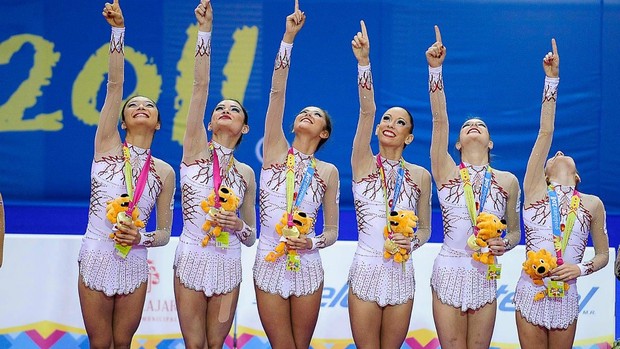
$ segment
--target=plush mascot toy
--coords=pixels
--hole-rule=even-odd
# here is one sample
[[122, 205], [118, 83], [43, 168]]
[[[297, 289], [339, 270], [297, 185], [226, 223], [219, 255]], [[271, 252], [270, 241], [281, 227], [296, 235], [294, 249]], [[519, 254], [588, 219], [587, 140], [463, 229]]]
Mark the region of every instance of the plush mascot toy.
[[[140, 214], [139, 209], [135, 207], [130, 217], [125, 213], [128, 209], [130, 199], [127, 194], [122, 194], [121, 196], [112, 200], [107, 202], [106, 209], [106, 218], [113, 224], [117, 224], [119, 221], [127, 225], [131, 224], [133, 222], [136, 227], [140, 228], [144, 228], [145, 224], [142, 220], [138, 219]], [[115, 232], [113, 232], [108, 236], [113, 239], [115, 236]]]
[[494, 255], [490, 252], [487, 241], [493, 238], [501, 237], [503, 232], [506, 228], [505, 220], [501, 220], [496, 216], [490, 213], [482, 212], [477, 217], [476, 223], [477, 234], [471, 236], [468, 244], [472, 245], [472, 239], [475, 246], [473, 249], [478, 250], [472, 254], [473, 259], [485, 264], [490, 265], [495, 263]]
[[[557, 267], [557, 258], [544, 248], [536, 252], [532, 251], [527, 251], [527, 258], [523, 265], [523, 269], [531, 278], [534, 284], [538, 286], [544, 285], [543, 278], [548, 277], [551, 270]], [[538, 301], [544, 298], [547, 293], [544, 291], [540, 291], [534, 296], [534, 300]], [[569, 288], [568, 283], [564, 283], [564, 291], [566, 292]]]
[[[297, 210], [293, 210], [293, 225], [290, 229], [288, 226], [288, 212], [284, 213], [279, 223], [275, 227], [276, 232], [282, 237], [273, 252], [272, 250], [264, 259], [269, 262], [274, 262], [286, 253], [287, 253], [285, 237], [305, 237], [311, 228], [314, 220], [304, 212]], [[296, 254], [296, 250], [289, 250], [288, 254]]]
[[239, 199], [229, 187], [221, 186], [218, 192], [220, 207], [219, 209], [215, 207], [215, 190], [213, 190], [207, 198], [208, 199], [201, 202], [201, 208], [207, 213], [205, 222], [202, 227], [207, 233], [202, 241], [202, 246], [204, 247], [208, 245], [211, 236], [219, 237], [221, 234], [221, 226], [215, 226], [211, 232], [210, 230], [214, 225], [213, 216], [221, 210], [235, 212], [239, 205]]
[[[392, 211], [388, 219], [392, 234], [399, 233], [411, 239], [413, 238], [417, 225], [418, 218], [413, 211], [405, 210], [401, 210], [399, 211]], [[409, 255], [406, 249], [398, 247], [389, 237], [390, 235], [390, 229], [386, 226], [384, 229], [384, 238], [386, 239], [384, 245], [384, 258], [387, 259], [393, 258], [395, 262], [400, 263], [405, 262], [409, 259]]]

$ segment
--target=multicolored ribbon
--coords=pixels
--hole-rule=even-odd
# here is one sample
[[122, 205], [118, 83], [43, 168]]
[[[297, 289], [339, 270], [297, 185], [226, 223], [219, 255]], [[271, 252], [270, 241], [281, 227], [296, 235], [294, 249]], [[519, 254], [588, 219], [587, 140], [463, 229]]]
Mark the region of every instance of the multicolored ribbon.
[[149, 148], [146, 160], [140, 173], [134, 191], [133, 182], [133, 174], [130, 159], [130, 151], [126, 141], [123, 146], [123, 152], [124, 164], [123, 171], [128, 195], [130, 199], [126, 213], [131, 217], [134, 209], [139, 201], [141, 197], [147, 182], [151, 159], [151, 152]]
[[549, 185], [547, 189], [548, 193], [551, 214], [554, 248], [556, 253], [558, 266], [563, 264], [563, 254], [565, 250], [572, 232], [577, 215], [577, 211], [580, 204], [580, 193], [575, 189], [573, 189], [573, 194], [570, 201], [569, 212], [566, 219], [566, 223], [563, 230], [561, 226], [561, 216], [559, 206], [559, 202], [557, 194], [554, 189], [553, 185]]
[[287, 212], [288, 216], [287, 221], [287, 226], [291, 229], [293, 226], [293, 210], [301, 204], [307, 192], [316, 169], [316, 161], [313, 156], [300, 183], [299, 191], [295, 193], [295, 157], [292, 146], [288, 151], [286, 165], [287, 165], [286, 180], [286, 194]]
[[394, 190], [392, 202], [388, 201], [387, 190], [387, 182], [385, 172], [381, 158], [381, 154], [377, 154], [376, 159], [381, 179], [382, 187], [386, 210], [386, 225], [388, 229], [390, 237], [391, 239], [392, 231], [391, 226], [389, 220], [390, 213], [395, 210], [396, 204], [402, 185], [404, 178], [404, 162], [402, 158], [398, 161], [400, 166], [398, 170]]
[[[213, 181], [214, 187], [215, 199], [214, 208], [219, 209], [221, 205], [218, 193], [222, 182], [220, 170], [219, 158], [216, 152], [212, 140], [209, 144], [209, 148], [212, 154], [213, 170]], [[232, 168], [234, 161], [234, 157], [231, 155], [227, 168], [227, 173]]]
[[[481, 193], [479, 199], [479, 207], [476, 207], [472, 185], [467, 167], [466, 167], [462, 161], [459, 166], [459, 172], [463, 185], [468, 213], [473, 227], [476, 226], [477, 216], [483, 211], [484, 205], [491, 187], [492, 177], [492, 169], [490, 165], [486, 166], [485, 176], [481, 188]], [[477, 235], [477, 230], [474, 228], [474, 235]]]

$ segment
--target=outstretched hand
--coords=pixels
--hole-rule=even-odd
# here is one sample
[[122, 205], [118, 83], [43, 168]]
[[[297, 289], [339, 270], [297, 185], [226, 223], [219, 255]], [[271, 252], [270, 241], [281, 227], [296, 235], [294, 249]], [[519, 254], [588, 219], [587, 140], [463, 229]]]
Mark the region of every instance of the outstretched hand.
[[112, 4], [108, 3], [105, 3], [102, 14], [106, 20], [111, 26], [116, 27], [120, 27], [120, 28], [124, 27], [124, 18], [120, 7], [119, 0], [114, 0]]
[[306, 16], [304, 12], [299, 9], [299, 0], [295, 0], [295, 9], [293, 13], [286, 17], [286, 29], [284, 37], [284, 41], [288, 43], [293, 43], [294, 39], [297, 34], [301, 29], [305, 23]]
[[552, 52], [548, 52], [543, 59], [543, 68], [547, 77], [555, 78], [559, 76], [559, 66], [560, 60], [555, 39], [551, 39], [552, 48]]
[[439, 28], [436, 24], [435, 26], [436, 42], [427, 49], [426, 54], [427, 61], [429, 65], [434, 68], [438, 67], [442, 65], [445, 58], [447, 49], [442, 43], [441, 35]]
[[210, 0], [200, 0], [199, 4], [196, 8], [194, 12], [199, 26], [199, 30], [204, 32], [208, 32], [212, 31], [213, 12]]
[[352, 47], [353, 53], [357, 60], [359, 65], [364, 66], [369, 65], [369, 53], [370, 47], [369, 40], [365, 23], [362, 19], [360, 22], [361, 28], [361, 32], [358, 32], [353, 38], [352, 43]]

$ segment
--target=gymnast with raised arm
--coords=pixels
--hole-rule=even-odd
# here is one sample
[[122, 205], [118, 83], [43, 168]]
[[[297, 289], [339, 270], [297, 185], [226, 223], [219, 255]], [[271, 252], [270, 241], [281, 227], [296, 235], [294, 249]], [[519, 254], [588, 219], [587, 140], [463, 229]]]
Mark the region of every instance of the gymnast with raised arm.
[[[334, 165], [316, 158], [315, 153], [331, 135], [331, 121], [326, 111], [314, 106], [305, 107], [296, 116], [293, 123], [294, 138], [290, 146], [285, 136], [283, 122], [286, 86], [294, 39], [305, 23], [306, 17], [295, 0], [295, 11], [286, 18], [286, 29], [275, 62], [269, 104], [265, 121], [265, 130], [263, 148], [263, 160], [259, 188], [259, 201], [261, 230], [253, 272], [257, 304], [260, 318], [272, 349], [305, 349], [309, 347], [318, 317], [323, 289], [324, 272], [319, 251], [333, 244], [338, 238], [339, 198], [339, 173]], [[323, 221], [322, 234], [315, 233], [317, 213], [322, 207]]]

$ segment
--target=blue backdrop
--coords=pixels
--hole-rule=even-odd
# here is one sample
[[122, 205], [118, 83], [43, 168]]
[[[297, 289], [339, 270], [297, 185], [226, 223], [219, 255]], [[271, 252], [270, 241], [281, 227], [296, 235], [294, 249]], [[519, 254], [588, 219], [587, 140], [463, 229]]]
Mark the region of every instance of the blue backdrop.
[[[341, 175], [342, 239], [355, 239], [352, 207], [350, 151], [358, 114], [356, 64], [349, 43], [359, 28], [359, 19], [365, 19], [369, 30], [378, 112], [398, 104], [407, 108], [415, 115], [415, 142], [405, 150], [405, 158], [428, 168], [431, 122], [424, 51], [434, 40], [433, 24], [439, 24], [448, 53], [444, 73], [453, 144], [462, 121], [475, 114], [487, 121], [495, 144], [493, 162], [495, 167], [513, 172], [522, 180], [526, 163], [538, 129], [540, 102], [544, 76], [540, 60], [550, 48], [550, 38], [556, 37], [561, 57], [561, 80], [553, 151], [562, 150], [576, 159], [582, 180], [581, 190], [601, 196], [610, 216], [620, 215], [620, 187], [613, 185], [620, 163], [614, 152], [618, 130], [620, 67], [615, 63], [620, 54], [620, 1], [408, 1], [383, 1], [301, 0], [308, 21], [295, 42], [288, 91], [285, 123], [292, 123], [292, 116], [306, 105], [318, 105], [328, 110], [334, 119], [334, 134], [317, 156], [338, 165]], [[101, 15], [102, 2], [68, 0], [60, 2], [3, 0], [0, 4], [4, 19], [0, 25], [0, 189], [5, 199], [8, 233], [60, 233], [81, 234], [85, 227], [95, 126], [105, 93], [107, 46], [110, 30]], [[191, 88], [195, 27], [193, 10], [198, 1], [163, 1], [149, 3], [121, 0], [126, 20], [126, 96], [137, 92], [156, 99], [164, 121], [153, 146], [155, 154], [177, 168], [181, 157], [181, 140]], [[262, 134], [273, 62], [284, 28], [284, 17], [293, 10], [293, 0], [215, 0], [211, 90], [208, 113], [220, 98], [236, 97], [249, 109], [251, 130], [239, 148], [238, 157], [259, 172]], [[176, 212], [173, 235], [181, 230], [180, 209]], [[441, 232], [436, 228], [431, 241], [441, 241]], [[609, 226], [612, 247], [618, 242]]]

